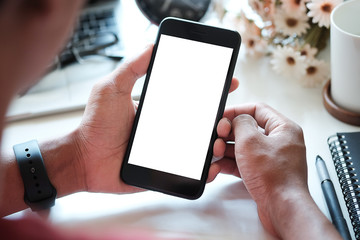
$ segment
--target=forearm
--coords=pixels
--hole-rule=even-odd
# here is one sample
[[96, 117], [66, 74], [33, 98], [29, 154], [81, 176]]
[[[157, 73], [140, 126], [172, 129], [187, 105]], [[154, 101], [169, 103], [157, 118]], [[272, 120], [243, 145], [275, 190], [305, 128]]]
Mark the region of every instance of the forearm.
[[267, 208], [276, 232], [282, 239], [342, 239], [332, 224], [319, 209], [307, 190], [299, 191], [295, 190], [291, 191], [287, 190], [278, 194], [272, 199], [269, 207]]
[[[61, 197], [76, 192], [81, 191], [85, 189], [85, 185], [82, 181], [83, 177], [80, 175], [85, 171], [82, 171], [78, 158], [76, 142], [73, 133], [57, 139], [39, 143], [40, 150], [42, 155], [47, 173], [51, 182], [57, 191], [57, 197]], [[4, 216], [24, 209], [28, 207], [24, 201], [24, 188], [18, 165], [16, 161], [15, 156], [12, 149], [8, 149], [1, 159], [1, 176], [2, 174], [0, 193], [0, 216]]]

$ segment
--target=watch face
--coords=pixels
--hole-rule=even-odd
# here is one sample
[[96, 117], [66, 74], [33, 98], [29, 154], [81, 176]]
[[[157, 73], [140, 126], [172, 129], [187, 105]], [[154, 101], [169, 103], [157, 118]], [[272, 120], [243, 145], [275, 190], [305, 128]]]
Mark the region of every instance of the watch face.
[[209, 6], [211, 0], [136, 0], [138, 6], [145, 16], [152, 22], [158, 25], [164, 18], [169, 17], [176, 17], [195, 21], [199, 21], [205, 14]]

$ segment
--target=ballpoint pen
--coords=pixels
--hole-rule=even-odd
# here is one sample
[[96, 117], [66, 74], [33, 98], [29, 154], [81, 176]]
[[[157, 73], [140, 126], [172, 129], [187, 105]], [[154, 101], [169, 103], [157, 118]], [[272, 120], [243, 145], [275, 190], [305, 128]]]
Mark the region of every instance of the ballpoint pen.
[[316, 158], [316, 163], [317, 170], [320, 180], [323, 193], [331, 216], [332, 222], [344, 240], [351, 240], [351, 238], [347, 224], [343, 216], [333, 184], [331, 180], [325, 163], [323, 159], [318, 155]]

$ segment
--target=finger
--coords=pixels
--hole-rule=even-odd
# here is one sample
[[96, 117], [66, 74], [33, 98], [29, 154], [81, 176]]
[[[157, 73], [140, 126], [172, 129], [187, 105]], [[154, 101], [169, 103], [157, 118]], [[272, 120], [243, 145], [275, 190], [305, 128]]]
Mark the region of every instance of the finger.
[[231, 122], [230, 120], [226, 118], [222, 118], [219, 122], [217, 126], [217, 132], [218, 136], [222, 138], [228, 138], [231, 132]]
[[217, 174], [221, 173], [231, 175], [238, 177], [241, 177], [240, 173], [239, 173], [237, 165], [235, 160], [230, 158], [224, 158], [212, 164], [211, 168], [212, 166], [214, 169], [214, 173], [216, 169], [218, 172]]
[[245, 138], [249, 137], [247, 135], [257, 132], [259, 132], [258, 129], [258, 124], [256, 120], [250, 115], [246, 114], [242, 114], [233, 119], [232, 124], [233, 131], [235, 135], [235, 143], [236, 145], [236, 140], [240, 138], [239, 137]]
[[229, 93], [233, 92], [234, 91], [238, 88], [239, 84], [239, 82], [237, 78], [233, 78], [231, 82], [231, 87], [230, 85]]
[[216, 164], [212, 164], [209, 169], [208, 177], [207, 179], [207, 183], [209, 183], [213, 181], [220, 172], [221, 168], [220, 169], [220, 165]]
[[[220, 162], [222, 162], [224, 157], [229, 160], [233, 158], [232, 162], [236, 165], [234, 160], [235, 159], [234, 148], [234, 144], [227, 144], [222, 140], [224, 139], [217, 138], [214, 144], [213, 152], [215, 163], [212, 163], [211, 168], [210, 166], [207, 182], [209, 182], [213, 181], [218, 174], [219, 173], [223, 171], [221, 169], [224, 165], [225, 169], [225, 173], [229, 174], [227, 168], [230, 168], [231, 165], [224, 163], [224, 164]], [[218, 162], [219, 160], [220, 164], [214, 164]], [[239, 176], [237, 175], [235, 174], [235, 176]]]
[[224, 155], [226, 149], [226, 145], [224, 141], [222, 139], [218, 138], [217, 140], [216, 138], [213, 149], [213, 154], [216, 159], [222, 158]]
[[240, 105], [227, 107], [224, 112], [223, 117], [226, 118], [227, 118], [231, 121], [236, 117], [239, 115], [243, 114], [247, 114], [253, 116], [254, 116], [257, 108], [259, 108], [259, 104], [255, 103], [247, 103]]
[[235, 138], [235, 147], [234, 151], [236, 160], [242, 159], [242, 155], [251, 150], [249, 149], [254, 149], [253, 146], [261, 144], [262, 140], [261, 138], [265, 136], [258, 131], [258, 125], [255, 119], [251, 116], [247, 114], [242, 114], [233, 119], [232, 123], [233, 131]]
[[234, 143], [225, 143], [225, 141], [224, 140], [219, 138], [215, 142], [213, 150], [213, 161], [217, 161], [225, 157], [235, 159], [234, 148]]
[[130, 60], [129, 60], [124, 63], [112, 73], [115, 85], [120, 92], [131, 93], [133, 86], [137, 79], [138, 79], [146, 73], [149, 64], [152, 51], [154, 45], [150, 45], [139, 55]]
[[237, 117], [238, 115], [245, 114], [252, 116], [255, 120], [259, 126], [265, 130], [265, 135], [267, 135], [274, 131], [277, 128], [287, 123], [292, 122], [281, 114], [269, 106], [265, 104], [259, 103], [251, 103], [249, 104], [240, 105], [235, 107], [230, 107], [226, 109], [223, 116], [229, 119], [230, 121]]

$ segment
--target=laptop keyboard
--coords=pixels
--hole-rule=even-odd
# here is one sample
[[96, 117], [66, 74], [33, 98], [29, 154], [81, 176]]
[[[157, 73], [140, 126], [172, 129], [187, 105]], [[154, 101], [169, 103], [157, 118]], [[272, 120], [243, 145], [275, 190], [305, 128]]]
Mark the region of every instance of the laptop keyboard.
[[[118, 65], [118, 61], [112, 61], [106, 60], [109, 58], [117, 60], [122, 56], [131, 55], [138, 51], [138, 47], [154, 41], [157, 31], [157, 27], [152, 25], [149, 31], [149, 22], [142, 14], [134, 1], [106, 0], [86, 0], [90, 3], [82, 10], [78, 19], [77, 26], [67, 44], [57, 58], [62, 60], [57, 65], [53, 64], [48, 68], [49, 72], [23, 96], [18, 96], [11, 105], [6, 115], [7, 121], [12, 121], [30, 118], [80, 109], [84, 109], [92, 88], [97, 81], [115, 69]], [[144, 79], [143, 77], [136, 82], [131, 96], [138, 99], [141, 93]], [[75, 54], [80, 56], [80, 61], [85, 60], [80, 64], [76, 64], [77, 60]], [[87, 57], [90, 53], [97, 56]], [[102, 57], [98, 55], [105, 55], [107, 58]], [[64, 66], [71, 64], [68, 68]]]
[[77, 26], [69, 42], [60, 54], [59, 54], [57, 63], [58, 67], [62, 68], [72, 63], [82, 61], [82, 58], [91, 55], [102, 55], [117, 60], [121, 60], [122, 57], [118, 54], [120, 46], [119, 45], [119, 31], [115, 16], [113, 9], [101, 9], [103, 10], [90, 11], [80, 16]]

